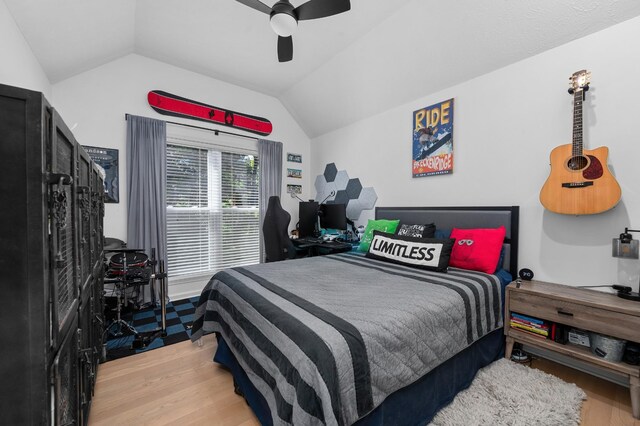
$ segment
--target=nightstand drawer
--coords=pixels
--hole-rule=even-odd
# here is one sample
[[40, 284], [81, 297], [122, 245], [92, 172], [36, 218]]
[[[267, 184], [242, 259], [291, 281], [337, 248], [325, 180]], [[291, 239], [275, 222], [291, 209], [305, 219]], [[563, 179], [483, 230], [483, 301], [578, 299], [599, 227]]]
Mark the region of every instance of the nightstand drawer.
[[608, 335], [612, 335], [620, 338], [637, 342], [640, 341], [640, 317], [603, 309], [582, 305], [578, 303], [565, 301], [511, 290], [509, 294], [509, 307], [510, 311], [532, 316], [538, 318]]

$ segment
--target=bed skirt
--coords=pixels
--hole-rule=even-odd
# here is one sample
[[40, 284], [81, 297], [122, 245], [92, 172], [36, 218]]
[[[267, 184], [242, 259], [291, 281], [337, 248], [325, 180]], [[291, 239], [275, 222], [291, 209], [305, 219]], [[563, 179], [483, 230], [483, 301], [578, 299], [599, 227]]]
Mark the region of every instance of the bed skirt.
[[[354, 424], [360, 426], [405, 425], [423, 425], [429, 423], [437, 412], [452, 401], [459, 391], [465, 389], [470, 385], [478, 370], [488, 365], [504, 355], [504, 343], [503, 328], [499, 328], [480, 339], [412, 384], [389, 395], [381, 405]], [[267, 403], [250, 381], [223, 338], [217, 333], [218, 347], [213, 360], [231, 370], [236, 385], [262, 425], [272, 425], [272, 418]]]

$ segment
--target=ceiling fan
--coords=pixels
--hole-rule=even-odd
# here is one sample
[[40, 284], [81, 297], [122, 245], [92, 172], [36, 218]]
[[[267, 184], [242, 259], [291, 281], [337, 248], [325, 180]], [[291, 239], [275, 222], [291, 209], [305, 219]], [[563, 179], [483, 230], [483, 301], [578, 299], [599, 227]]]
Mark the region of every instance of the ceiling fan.
[[270, 15], [270, 21], [272, 28], [278, 35], [278, 56], [279, 62], [284, 62], [291, 61], [293, 57], [293, 47], [292, 34], [297, 29], [298, 21], [303, 20], [317, 19], [330, 16], [345, 12], [350, 10], [350, 0], [310, 0], [296, 8], [287, 0], [279, 0], [272, 8], [258, 0], [237, 0], [238, 2], [264, 13]]

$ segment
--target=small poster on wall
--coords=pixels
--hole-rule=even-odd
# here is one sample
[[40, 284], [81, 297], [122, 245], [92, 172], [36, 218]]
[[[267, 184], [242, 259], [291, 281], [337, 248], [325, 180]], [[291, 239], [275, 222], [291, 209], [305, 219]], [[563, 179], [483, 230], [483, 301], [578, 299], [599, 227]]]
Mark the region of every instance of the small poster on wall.
[[292, 194], [301, 195], [302, 193], [302, 186], [300, 185], [288, 184], [287, 187], [287, 193]]
[[119, 203], [119, 176], [118, 167], [119, 163], [118, 158], [118, 149], [103, 148], [88, 146], [83, 146], [86, 151], [95, 163], [104, 169], [105, 173], [105, 178], [104, 182], [105, 186], [105, 203]]
[[288, 153], [287, 154], [287, 161], [289, 162], [302, 163], [302, 157], [300, 154]]
[[302, 177], [302, 170], [298, 169], [294, 169], [288, 168], [287, 171], [287, 177], [301, 179]]
[[453, 163], [454, 165], [453, 144], [454, 100], [453, 98], [413, 112], [412, 173], [413, 178], [453, 173]]

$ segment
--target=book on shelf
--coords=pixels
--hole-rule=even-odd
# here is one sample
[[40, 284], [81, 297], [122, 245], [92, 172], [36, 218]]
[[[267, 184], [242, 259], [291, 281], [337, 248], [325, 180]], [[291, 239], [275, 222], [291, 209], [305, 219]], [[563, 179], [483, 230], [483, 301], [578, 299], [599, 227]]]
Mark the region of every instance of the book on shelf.
[[537, 329], [548, 331], [549, 329], [549, 325], [547, 324], [538, 324], [532, 323], [513, 317], [512, 317], [510, 321], [516, 323], [520, 324], [524, 326], [531, 327]]
[[549, 333], [545, 330], [541, 330], [536, 328], [525, 325], [512, 321], [510, 323], [511, 327], [513, 327], [522, 330], [528, 331], [528, 332], [540, 335], [544, 337], [548, 337]]
[[543, 325], [545, 321], [540, 319], [512, 312], [511, 315], [512, 318], [517, 318], [517, 319], [531, 323]]
[[560, 344], [564, 344], [568, 343], [568, 335], [569, 329], [566, 325], [519, 314], [515, 313], [511, 313], [509, 322], [510, 326], [519, 331], [527, 333], [532, 336], [540, 338], [548, 339]]
[[545, 340], [549, 339], [549, 337], [527, 330], [512, 326], [513, 329], [517, 330], [517, 331], [532, 337]]

